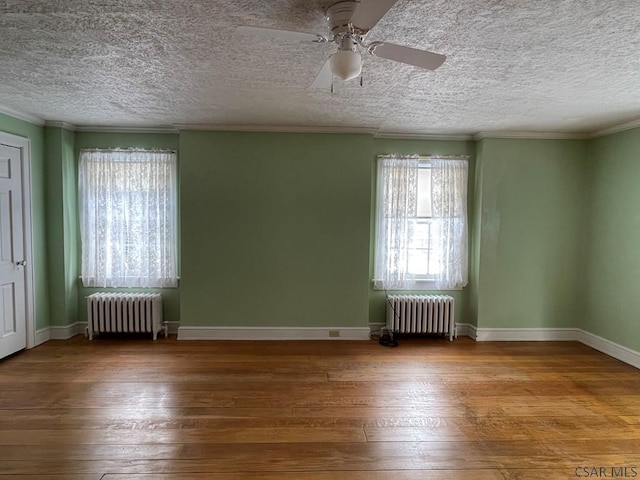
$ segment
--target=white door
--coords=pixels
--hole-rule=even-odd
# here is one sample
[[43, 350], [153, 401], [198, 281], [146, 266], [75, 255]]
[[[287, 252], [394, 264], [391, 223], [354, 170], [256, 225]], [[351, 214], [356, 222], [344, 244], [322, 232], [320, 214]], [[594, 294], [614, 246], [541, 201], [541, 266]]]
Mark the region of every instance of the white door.
[[20, 350], [26, 348], [26, 313], [25, 290], [26, 285], [23, 216], [22, 192], [21, 149], [0, 144], [0, 359]]

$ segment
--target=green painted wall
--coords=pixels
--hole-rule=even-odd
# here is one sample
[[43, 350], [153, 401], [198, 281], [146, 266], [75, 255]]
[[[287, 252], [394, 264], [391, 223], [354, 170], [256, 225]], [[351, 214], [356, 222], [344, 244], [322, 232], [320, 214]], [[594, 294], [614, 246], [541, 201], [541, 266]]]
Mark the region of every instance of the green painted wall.
[[75, 158], [75, 133], [68, 130], [62, 130], [62, 157], [63, 173], [62, 177], [64, 202], [63, 207], [63, 224], [65, 241], [63, 247], [63, 253], [65, 260], [65, 267], [63, 279], [66, 290], [66, 297], [68, 313], [67, 321], [69, 325], [78, 321], [78, 287], [80, 270], [77, 243], [79, 236], [77, 193], [77, 166]]
[[640, 257], [638, 250], [640, 239], [640, 128], [626, 131], [592, 140], [589, 145], [589, 190], [588, 215], [587, 284], [584, 298], [587, 306], [586, 320], [583, 326], [585, 330], [640, 352]]
[[469, 215], [470, 220], [469, 237], [469, 248], [470, 252], [469, 271], [468, 302], [467, 322], [477, 327], [478, 321], [479, 288], [480, 278], [480, 264], [481, 236], [482, 230], [481, 226], [482, 214], [482, 188], [484, 165], [484, 142], [478, 142], [476, 145], [475, 174], [470, 181], [473, 181], [473, 191], [468, 193], [471, 203]]
[[48, 283], [50, 302], [50, 325], [69, 325], [78, 322], [77, 297], [78, 270], [76, 245], [77, 231], [77, 213], [76, 172], [74, 156], [74, 132], [58, 127], [45, 127], [45, 164], [47, 197], [46, 208], [47, 221]]
[[229, 326], [366, 327], [368, 322], [368, 276], [372, 137], [366, 135], [298, 134], [183, 131], [180, 136], [180, 154], [182, 246], [181, 323], [187, 326]]
[[501, 327], [522, 328], [579, 327], [583, 314], [581, 265], [584, 259], [584, 238], [586, 223], [586, 142], [575, 140], [533, 140], [485, 139], [480, 142], [481, 156], [481, 195], [475, 199], [481, 202], [481, 214], [477, 304], [477, 326], [483, 328]]
[[[77, 273], [78, 278], [81, 259], [80, 236], [78, 226], [77, 195], [77, 165], [80, 148], [129, 148], [168, 149], [178, 151], [179, 143], [179, 134], [138, 133], [113, 133], [79, 132], [75, 134], [75, 149], [73, 159], [74, 179], [73, 194], [75, 199], [74, 210], [76, 228], [75, 245], [71, 248], [75, 253]], [[180, 322], [180, 296], [181, 284], [178, 288], [164, 289], [120, 289], [88, 288], [83, 286], [81, 280], [77, 280], [78, 289], [77, 300], [78, 319], [83, 322], [87, 320], [86, 297], [97, 291], [112, 291], [143, 292], [147, 293], [154, 292], [163, 293], [163, 317], [165, 321], [174, 322]], [[178, 164], [182, 158], [178, 154]]]
[[635, 350], [640, 350], [640, 332], [636, 318], [640, 305], [634, 293], [640, 285], [640, 258], [635, 253], [640, 240], [640, 188], [640, 128], [588, 141], [558, 140], [485, 139], [478, 142], [374, 139], [367, 135], [291, 134], [184, 131], [179, 134], [142, 134], [74, 133], [61, 128], [38, 126], [0, 114], [0, 130], [29, 138], [32, 146], [32, 197], [34, 272], [37, 329], [86, 320], [85, 296], [96, 290], [82, 287], [79, 281], [80, 244], [77, 217], [77, 159], [80, 148], [134, 147], [179, 149], [181, 245], [181, 288], [163, 290], [166, 319], [190, 326], [356, 326], [384, 322], [384, 294], [372, 289], [376, 155], [390, 153], [470, 155], [469, 198], [470, 236], [470, 286], [452, 293], [458, 302], [458, 320], [484, 328], [541, 328], [578, 327]]
[[[446, 141], [424, 140], [390, 139], [373, 139], [373, 153], [371, 157], [371, 174], [372, 178], [370, 194], [370, 221], [371, 225], [369, 249], [369, 322], [373, 324], [384, 324], [386, 320], [386, 305], [385, 292], [373, 289], [372, 281], [374, 272], [376, 187], [376, 180], [377, 156], [394, 153], [403, 154], [436, 155], [470, 155], [469, 166], [468, 213], [471, 214], [473, 195], [473, 185], [475, 174], [475, 141]], [[456, 308], [456, 322], [461, 323], [467, 323], [471, 321], [468, 312], [468, 294], [469, 286], [462, 290], [429, 292], [422, 291], [414, 292], [402, 291], [403, 294], [415, 293], [419, 294], [432, 293], [448, 294], [454, 297]]]
[[77, 132], [75, 136], [76, 163], [80, 149], [87, 148], [133, 148], [156, 149], [168, 149], [178, 151], [179, 145], [179, 133], [118, 133], [96, 132]]
[[45, 184], [44, 129], [40, 126], [13, 118], [0, 113], [0, 131], [28, 138], [31, 140], [31, 164], [32, 214], [33, 263], [34, 273], [34, 296], [36, 329], [46, 328], [49, 324], [49, 302], [47, 270], [47, 244], [45, 232], [46, 226], [45, 207], [46, 201]]

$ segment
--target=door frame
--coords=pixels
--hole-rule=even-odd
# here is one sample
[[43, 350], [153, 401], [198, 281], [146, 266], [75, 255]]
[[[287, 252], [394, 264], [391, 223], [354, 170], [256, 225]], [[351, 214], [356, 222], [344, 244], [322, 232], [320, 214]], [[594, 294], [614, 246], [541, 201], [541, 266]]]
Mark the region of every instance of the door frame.
[[35, 301], [34, 292], [34, 276], [32, 232], [31, 169], [31, 139], [0, 131], [0, 143], [12, 147], [18, 148], [21, 152], [20, 156], [22, 169], [22, 193], [23, 215], [23, 226], [24, 230], [23, 243], [26, 264], [24, 269], [25, 281], [25, 310], [26, 332], [26, 349], [36, 347]]

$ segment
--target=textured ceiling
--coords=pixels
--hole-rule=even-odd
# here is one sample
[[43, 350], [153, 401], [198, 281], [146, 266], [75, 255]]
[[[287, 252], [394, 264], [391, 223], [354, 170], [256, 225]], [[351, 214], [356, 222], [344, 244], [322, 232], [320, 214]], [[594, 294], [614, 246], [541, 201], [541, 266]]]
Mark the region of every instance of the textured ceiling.
[[323, 13], [333, 0], [232, 0], [214, 1], [102, 0], [8, 0], [0, 3], [0, 107], [47, 120], [62, 121], [81, 126], [164, 126], [180, 124], [203, 125], [322, 127], [362, 127], [384, 132], [427, 134], [471, 134], [482, 131], [590, 132], [640, 118], [640, 5], [637, 0], [438, 0], [424, 1], [400, 0], [368, 35], [367, 40], [383, 40], [447, 54], [447, 61], [435, 73], [364, 54], [364, 87], [356, 81], [337, 83], [335, 91], [309, 88], [322, 64], [335, 49], [333, 44], [307, 44], [236, 36], [235, 27], [245, 25], [328, 33]]

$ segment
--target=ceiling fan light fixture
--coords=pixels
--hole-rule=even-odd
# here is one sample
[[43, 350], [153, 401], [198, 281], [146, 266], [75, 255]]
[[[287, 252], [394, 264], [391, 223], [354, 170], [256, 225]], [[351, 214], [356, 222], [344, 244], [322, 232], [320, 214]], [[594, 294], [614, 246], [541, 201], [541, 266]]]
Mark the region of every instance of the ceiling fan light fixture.
[[332, 74], [342, 80], [349, 80], [355, 78], [361, 74], [362, 68], [362, 60], [361, 56], [358, 52], [349, 50], [341, 50], [330, 56], [330, 65]]

